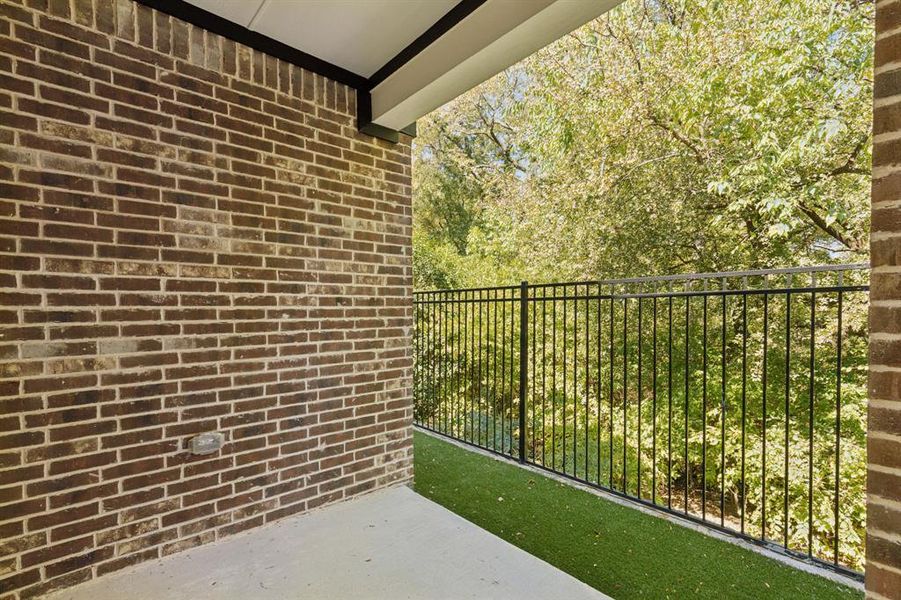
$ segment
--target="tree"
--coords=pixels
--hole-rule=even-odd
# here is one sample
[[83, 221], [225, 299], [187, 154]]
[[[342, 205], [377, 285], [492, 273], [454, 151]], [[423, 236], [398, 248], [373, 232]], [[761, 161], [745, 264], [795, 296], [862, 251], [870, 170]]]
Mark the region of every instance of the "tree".
[[[442, 268], [461, 284], [579, 279], [866, 260], [867, 247], [872, 83], [873, 2], [843, 0], [795, 2], [776, 0], [631, 0], [450, 103], [421, 121], [415, 170], [417, 250], [438, 245], [451, 249]], [[416, 270], [417, 286], [424, 287], [424, 270]]]
[[[624, 4], [421, 120], [414, 167], [414, 284], [420, 289], [505, 285], [526, 279], [533, 283], [867, 261], [871, 143], [873, 2], [860, 0], [627, 0]], [[837, 546], [839, 563], [858, 569], [863, 567], [865, 518], [866, 293], [845, 294], [839, 336], [836, 298], [825, 293], [798, 300], [790, 310], [771, 295], [765, 309], [758, 294], [740, 315], [736, 299], [711, 300], [713, 334], [723, 336], [709, 344], [701, 320], [707, 300], [691, 299], [693, 320], [653, 335], [662, 349], [691, 339], [691, 351], [668, 359], [676, 375], [674, 439], [686, 443], [671, 476], [697, 510], [704, 489], [717, 498], [717, 477], [723, 489], [725, 518], [734, 524], [745, 507], [748, 533], [766, 536], [787, 535], [789, 545], [830, 561]], [[626, 471], [637, 485], [637, 463], [654, 459], [618, 433], [653, 427], [655, 416], [634, 409], [654, 392], [640, 376], [635, 348], [647, 359], [656, 348], [634, 331], [636, 311], [653, 314], [654, 300], [585, 299], [577, 329], [574, 300], [567, 320], [564, 301], [542, 302], [538, 365], [550, 378], [535, 400], [542, 408], [538, 451], [575, 448], [569, 460], [608, 435], [611, 449], [588, 476], [599, 483]], [[488, 312], [500, 304], [434, 303], [418, 306], [417, 364], [442, 365], [440, 380], [418, 366], [414, 387], [418, 420], [451, 413], [450, 432], [471, 431], [512, 436], [514, 361], [513, 325], [502, 312], [500, 329]], [[583, 358], [592, 352], [617, 391], [608, 411], [571, 401], [576, 380], [604, 395], [602, 380], [570, 356], [547, 355], [557, 338], [575, 340], [577, 331], [587, 338]], [[719, 377], [731, 408], [699, 407], [708, 370], [697, 361], [728, 365], [732, 375]], [[473, 357], [459, 337], [460, 309], [471, 346], [476, 309], [487, 330]], [[596, 342], [615, 329], [632, 352], [604, 353]], [[556, 433], [588, 415], [595, 428], [582, 437]], [[842, 338], [841, 417], [838, 428], [836, 373], [838, 338]], [[790, 461], [789, 478], [762, 467], [766, 435], [770, 464]], [[734, 432], [746, 430], [748, 471], [745, 477]], [[491, 385], [500, 355], [502, 380], [509, 355], [509, 387]], [[822, 491], [840, 488], [839, 537], [836, 545], [834, 496]], [[764, 381], [772, 399], [784, 395], [788, 411], [771, 401], [764, 419]], [[836, 429], [841, 434], [840, 474], [834, 468]], [[577, 470], [559, 454], [554, 469]], [[751, 417], [744, 423], [735, 399], [739, 397]], [[779, 509], [787, 495], [790, 507], [786, 524]], [[816, 489], [815, 503], [807, 514], [807, 491]], [[786, 322], [780, 343], [772, 325]], [[477, 409], [458, 411], [475, 397]], [[717, 470], [720, 449], [726, 465]], [[739, 363], [747, 381], [733, 371]]]

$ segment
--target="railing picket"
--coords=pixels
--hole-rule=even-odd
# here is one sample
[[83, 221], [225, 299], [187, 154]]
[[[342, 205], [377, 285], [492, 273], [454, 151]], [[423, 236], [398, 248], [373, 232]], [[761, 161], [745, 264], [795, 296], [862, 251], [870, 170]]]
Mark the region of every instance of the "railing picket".
[[547, 396], [546, 387], [546, 374], [547, 364], [546, 349], [547, 317], [546, 313], [547, 303], [545, 292], [543, 290], [542, 295], [542, 389], [542, 460], [541, 465], [546, 466], [546, 400]]
[[491, 406], [492, 449], [497, 452], [497, 335], [498, 335], [497, 322], [498, 302], [499, 292], [495, 290], [492, 304], [493, 310], [493, 320], [492, 335], [493, 339], [492, 348], [492, 378], [491, 395], [489, 399]]
[[707, 521], [706, 513], [707, 505], [706, 501], [707, 479], [706, 473], [707, 455], [707, 433], [708, 425], [707, 402], [708, 360], [707, 346], [708, 344], [708, 298], [705, 294], [703, 297], [702, 318], [702, 401], [701, 421], [702, 431], [701, 493], [702, 520]]
[[578, 472], [578, 406], [579, 402], [578, 383], [578, 366], [579, 362], [578, 351], [579, 347], [578, 332], [578, 286], [574, 286], [573, 312], [573, 387], [573, 427], [572, 431], [573, 437], [573, 467], [572, 472], [575, 477]]
[[470, 428], [472, 409], [471, 405], [472, 381], [470, 370], [472, 359], [470, 355], [472, 328], [470, 324], [470, 306], [472, 303], [471, 292], [468, 291], [463, 293], [464, 301], [463, 334], [462, 338], [463, 352], [463, 380], [464, 380], [462, 401], [463, 405], [462, 431], [463, 439], [467, 441], [471, 441], [471, 436], [467, 435]]
[[585, 443], [584, 468], [584, 480], [589, 481], [589, 396], [590, 398], [589, 365], [590, 331], [589, 319], [590, 315], [589, 302], [588, 298], [589, 294], [589, 287], [586, 283], [585, 290], [585, 352], [584, 356], [585, 386], [585, 402], [583, 418], [584, 422], [584, 439]]
[[790, 370], [791, 348], [791, 294], [786, 292], [786, 331], [785, 354], [785, 374], [784, 417], [784, 446], [783, 511], [783, 546], [787, 549], [789, 545], [790, 527], [788, 517], [789, 493], [789, 432], [790, 410]]
[[[444, 318], [445, 304], [441, 303], [437, 305], [438, 311], [438, 335], [440, 347], [440, 376], [438, 380], [440, 388], [440, 399], [439, 413], [437, 421], [437, 429], [447, 432], [443, 425], [445, 421], [444, 414], [446, 403], [446, 369], [445, 360], [446, 354], [444, 334]], [[447, 294], [441, 294], [442, 297]]]
[[613, 420], [614, 406], [613, 394], [614, 392], [614, 367], [615, 363], [614, 344], [614, 307], [613, 288], [611, 285], [611, 290], [609, 302], [609, 351], [608, 356], [609, 370], [609, 388], [608, 392], [609, 406], [609, 449], [608, 456], [609, 460], [608, 481], [608, 487], [613, 490], [613, 468], [614, 462], [613, 457], [614, 451], [613, 438], [614, 418]]
[[478, 425], [477, 444], [483, 447], [482, 419], [483, 409], [483, 382], [482, 378], [483, 350], [484, 343], [483, 332], [483, 290], [476, 290], [478, 298], [477, 302], [478, 326], [478, 333], [477, 352], [478, 360], [477, 379], [478, 417], [476, 421]]
[[811, 292], [811, 301], [809, 339], [809, 395], [808, 428], [808, 547], [807, 552], [808, 556], [813, 556], [813, 486], [814, 482], [813, 475], [814, 431], [814, 414], [815, 392], [814, 383], [815, 377], [814, 373], [815, 367], [815, 330], [816, 308], [816, 292]]
[[[726, 477], [725, 458], [725, 451], [726, 439], [725, 435], [726, 413], [726, 390], [727, 386], [726, 363], [726, 336], [727, 314], [727, 296], [724, 294], [721, 299], [722, 304], [721, 325], [721, 393], [720, 420], [721, 424], [720, 433], [720, 526], [725, 526], [725, 481]], [[726, 284], [724, 279], [723, 287], [725, 290]]]
[[563, 324], [562, 339], [563, 343], [562, 368], [562, 400], [563, 402], [561, 420], [562, 426], [562, 470], [563, 474], [567, 474], [567, 432], [566, 434], [567, 418], [566, 410], [567, 406], [567, 374], [568, 370], [567, 355], [567, 303], [566, 298], [567, 292], [567, 288], [564, 284], [563, 289]]
[[[601, 485], [601, 433], [602, 385], [602, 307], [600, 298], [598, 298], [596, 315], [597, 325], [597, 364], [596, 387], [597, 412], [596, 455], [596, 476], [597, 484]], [[598, 294], [600, 294], [600, 287], [598, 287]]]
[[506, 387], [507, 379], [506, 373], [507, 361], [506, 357], [507, 337], [507, 332], [506, 330], [507, 322], [506, 318], [507, 296], [505, 289], [501, 301], [501, 403], [501, 414], [500, 418], [501, 428], [501, 453], [507, 453], [507, 391]]
[[[433, 380], [436, 391], [436, 396], [440, 402], [440, 387], [438, 352], [439, 348], [439, 338], [440, 336], [438, 322], [438, 312], [440, 305], [436, 300], [439, 294], [432, 294], [431, 297], [433, 301], [431, 314], [433, 338], [432, 342], [433, 348]], [[436, 406], [430, 411], [431, 427], [433, 430], [437, 430], [439, 410], [441, 406]]]
[[622, 493], [628, 493], [627, 484], [627, 439], [628, 383], [628, 298], [623, 297], [623, 384], [622, 388], [623, 410], [623, 433], [622, 442], [623, 450], [622, 455], [623, 459], [622, 468]]
[[473, 290], [472, 295], [471, 321], [470, 328], [470, 354], [471, 358], [470, 381], [471, 391], [469, 429], [469, 438], [471, 443], [479, 445], [477, 426], [480, 420], [481, 411], [480, 400], [480, 392], [481, 380], [479, 374], [479, 369], [481, 365], [481, 360], [479, 355], [480, 343], [478, 336], [478, 331], [480, 304], [478, 300], [479, 291]]
[[454, 360], [456, 381], [454, 400], [454, 411], [456, 416], [452, 421], [452, 432], [458, 431], [459, 427], [461, 408], [460, 404], [462, 399], [459, 392], [462, 386], [462, 371], [461, 330], [462, 326], [461, 311], [466, 306], [465, 302], [457, 302], [454, 317], [456, 327]]
[[[422, 311], [422, 307], [414, 305], [413, 310], [414, 327], [413, 342], [413, 349], [414, 363], [423, 361], [422, 350], [422, 341], [421, 339], [424, 329], [416, 326], [420, 318], [420, 314]], [[414, 370], [413, 375], [413, 395], [414, 407], [420, 399], [419, 389], [421, 380], [419, 372]]]
[[[720, 318], [720, 528], [726, 524], [726, 318], [727, 314], [726, 307], [726, 295], [723, 294], [723, 313]], [[726, 283], [724, 279], [722, 288], [725, 289]]]
[[653, 324], [652, 333], [652, 430], [652, 503], [656, 505], [657, 501], [657, 397], [658, 388], [657, 381], [657, 321], [658, 299], [654, 296], [652, 307]]
[[642, 306], [643, 302], [641, 298], [638, 298], [637, 345], [637, 491], [636, 496], [640, 499], [642, 498], [641, 489], [642, 466], [641, 462], [642, 458], [642, 401], [643, 391], [642, 368], [642, 327], [643, 313]]
[[[440, 330], [438, 336], [441, 340], [441, 386], [442, 390], [441, 395], [441, 416], [438, 427], [442, 433], [447, 433], [447, 403], [448, 395], [447, 362], [447, 311], [450, 305], [443, 302], [439, 305], [439, 313], [438, 311], [439, 322], [438, 326]], [[442, 294], [446, 302], [448, 294]]]
[[526, 405], [528, 373], [528, 282], [522, 281], [520, 287], [519, 360], [519, 404], [518, 408], [519, 420], [519, 462], [526, 462]]
[[[537, 326], [537, 305], [533, 300], [527, 308], [531, 310], [531, 322], [532, 326], [531, 339], [531, 375], [534, 379], [537, 373], [536, 368]], [[537, 405], [536, 401], [537, 385], [533, 382], [531, 386], [532, 394], [532, 400], [531, 404], [532, 412], [532, 427], [531, 450], [531, 461], [535, 462], [536, 458], [535, 454], [537, 425]]]
[[843, 325], [842, 319], [843, 297], [842, 291], [838, 291], [837, 306], [838, 313], [837, 318], [836, 367], [836, 407], [835, 430], [835, 473], [834, 496], [834, 564], [839, 565], [840, 535], [840, 504], [839, 500], [840, 490], [839, 482], [840, 472], [841, 442], [841, 406], [842, 384], [842, 347]]
[[761, 485], [762, 489], [761, 494], [762, 501], [761, 506], [761, 540], [766, 540], [766, 523], [767, 497], [766, 493], [767, 473], [767, 407], [768, 349], [769, 295], [766, 291], [763, 296], [763, 343], [762, 388], [762, 443], [761, 468], [762, 472]]
[[514, 385], [516, 377], [515, 371], [516, 357], [516, 348], [514, 344], [514, 338], [518, 339], [517, 330], [517, 319], [516, 300], [513, 289], [511, 290], [510, 305], [510, 351], [509, 390], [508, 394], [510, 406], [507, 427], [509, 441], [508, 442], [508, 453], [513, 454], [518, 448], [514, 451], [513, 440], [513, 425], [514, 419], [519, 423], [518, 412], [518, 405], [515, 418], [514, 415]]
[[552, 426], [551, 449], [551, 469], [556, 470], [556, 443], [557, 439], [556, 430], [556, 415], [557, 393], [556, 381], [557, 365], [557, 351], [556, 338], [557, 320], [556, 316], [557, 310], [557, 288], [553, 287], [552, 314], [552, 371], [551, 394], [551, 422]]
[[671, 295], [668, 300], [668, 405], [667, 428], [668, 429], [667, 440], [667, 508], [672, 510], [672, 428], [673, 406], [673, 303], [674, 299]]
[[746, 502], [746, 402], [747, 380], [747, 295], [742, 293], [742, 363], [741, 406], [741, 463], [740, 486], [740, 533], [745, 534]]
[[685, 329], [684, 352], [684, 396], [683, 400], [684, 406], [684, 468], [683, 475], [685, 480], [684, 489], [684, 497], [683, 512], [688, 515], [688, 509], [689, 485], [690, 477], [688, 460], [689, 452], [689, 343], [690, 333], [689, 329], [690, 319], [690, 297], [685, 295]]
[[470, 376], [472, 389], [470, 405], [471, 405], [470, 424], [470, 440], [475, 443], [476, 441], [476, 432], [475, 428], [480, 412], [478, 408], [478, 393], [480, 382], [478, 375], [478, 368], [480, 364], [477, 353], [478, 345], [476, 334], [479, 320], [478, 313], [480, 305], [477, 299], [477, 291], [472, 290], [472, 317], [471, 326], [470, 353], [472, 361]]

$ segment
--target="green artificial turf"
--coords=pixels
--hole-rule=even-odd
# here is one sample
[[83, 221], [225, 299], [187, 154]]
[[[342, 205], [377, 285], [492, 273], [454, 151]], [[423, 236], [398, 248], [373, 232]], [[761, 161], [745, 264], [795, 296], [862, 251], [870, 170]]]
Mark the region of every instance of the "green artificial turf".
[[800, 598], [821, 600], [863, 598], [862, 592], [792, 568], [754, 552], [621, 505], [506, 462], [498, 461], [419, 432], [415, 433], [415, 489], [419, 493], [618, 600], [632, 598], [716, 598], [779, 599]]

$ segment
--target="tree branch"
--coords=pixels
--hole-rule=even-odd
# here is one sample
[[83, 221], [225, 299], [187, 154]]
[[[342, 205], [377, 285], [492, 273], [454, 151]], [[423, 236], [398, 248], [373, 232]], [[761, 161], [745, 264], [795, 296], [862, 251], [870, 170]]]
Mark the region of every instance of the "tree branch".
[[[497, 146], [506, 162], [519, 171], [525, 173], [526, 169], [522, 166], [513, 158], [511, 149], [502, 142], [495, 131], [495, 121], [493, 118], [489, 121], [484, 114], [480, 107], [477, 107], [477, 112], [480, 119], [487, 129], [486, 136]], [[482, 99], [493, 109], [490, 104], [483, 96]]]
[[846, 235], [832, 224], [827, 223], [825, 219], [820, 215], [811, 207], [802, 201], [798, 201], [798, 206], [802, 213], [806, 215], [814, 224], [848, 249], [855, 252], [860, 252], [864, 250], [863, 244], [860, 239], [852, 238]]
[[670, 134], [676, 140], [691, 150], [695, 157], [697, 162], [701, 163], [705, 162], [705, 156], [697, 144], [686, 136], [682, 134], [669, 124], [664, 122], [653, 113], [649, 113], [648, 116], [650, 120], [654, 125]]

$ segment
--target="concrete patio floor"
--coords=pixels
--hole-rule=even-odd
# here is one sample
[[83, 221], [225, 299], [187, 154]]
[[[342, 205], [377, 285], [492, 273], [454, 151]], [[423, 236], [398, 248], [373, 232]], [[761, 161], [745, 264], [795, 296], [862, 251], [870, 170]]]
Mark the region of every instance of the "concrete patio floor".
[[483, 598], [520, 600], [556, 598], [600, 600], [607, 597], [543, 561], [515, 547], [405, 487], [396, 487], [251, 531], [88, 582], [48, 597], [53, 600], [221, 600], [229, 599], [282, 600], [333, 598], [374, 599], [442, 599]]

